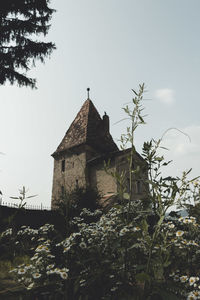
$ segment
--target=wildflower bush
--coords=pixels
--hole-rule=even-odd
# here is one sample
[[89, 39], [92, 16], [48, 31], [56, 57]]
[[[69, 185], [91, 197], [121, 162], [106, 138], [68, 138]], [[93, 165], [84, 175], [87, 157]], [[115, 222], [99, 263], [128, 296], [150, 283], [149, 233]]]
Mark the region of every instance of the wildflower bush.
[[[31, 295], [49, 295], [49, 299], [73, 299], [77, 300], [108, 299], [140, 300], [171, 299], [200, 299], [200, 280], [199, 276], [200, 246], [200, 224], [198, 218], [191, 215], [194, 210], [198, 217], [199, 191], [200, 187], [198, 178], [188, 179], [190, 171], [183, 172], [182, 177], [162, 177], [162, 168], [169, 164], [160, 153], [162, 138], [157, 141], [153, 140], [144, 144], [142, 154], [148, 169], [148, 176], [144, 183], [148, 188], [144, 199], [133, 200], [133, 191], [130, 180], [129, 194], [123, 187], [123, 176], [117, 173], [113, 174], [120, 186], [119, 195], [119, 200], [106, 214], [99, 209], [82, 208], [76, 216], [67, 219], [71, 230], [66, 232], [64, 237], [58, 234], [52, 225], [47, 224], [36, 230], [28, 227], [22, 228], [15, 234], [10, 228], [1, 234], [1, 241], [8, 245], [12, 245], [12, 251], [16, 253], [21, 252], [29, 256], [29, 262], [20, 265], [11, 270], [13, 277], [24, 286]], [[130, 119], [131, 125], [121, 139], [124, 148], [129, 142], [131, 146], [131, 153], [129, 159], [129, 179], [133, 172], [139, 176], [140, 168], [132, 169], [132, 162], [134, 151], [134, 133], [139, 124], [144, 124], [144, 116], [141, 116], [144, 85], [140, 85], [138, 93], [134, 91], [133, 110], [126, 106], [125, 111]], [[181, 209], [188, 209], [188, 216], [182, 217], [176, 213], [166, 214], [174, 205]]]

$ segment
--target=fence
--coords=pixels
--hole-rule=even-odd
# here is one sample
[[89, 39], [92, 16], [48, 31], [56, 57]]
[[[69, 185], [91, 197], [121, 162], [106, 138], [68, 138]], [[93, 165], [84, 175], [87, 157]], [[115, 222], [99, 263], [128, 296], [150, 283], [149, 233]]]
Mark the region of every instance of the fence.
[[[27, 205], [27, 203], [24, 207], [25, 209], [30, 210], [51, 210], [51, 207], [43, 206], [42, 202], [41, 205]], [[0, 206], [4, 206], [14, 208], [18, 208], [19, 205], [15, 203], [9, 202], [11, 203], [7, 202], [1, 202], [0, 200]]]

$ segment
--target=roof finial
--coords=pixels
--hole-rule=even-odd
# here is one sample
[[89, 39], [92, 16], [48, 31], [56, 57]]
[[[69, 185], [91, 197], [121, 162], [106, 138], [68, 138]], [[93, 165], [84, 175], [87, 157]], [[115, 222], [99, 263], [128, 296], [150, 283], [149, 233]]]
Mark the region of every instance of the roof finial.
[[90, 99], [89, 96], [90, 88], [87, 88], [87, 91], [88, 99]]

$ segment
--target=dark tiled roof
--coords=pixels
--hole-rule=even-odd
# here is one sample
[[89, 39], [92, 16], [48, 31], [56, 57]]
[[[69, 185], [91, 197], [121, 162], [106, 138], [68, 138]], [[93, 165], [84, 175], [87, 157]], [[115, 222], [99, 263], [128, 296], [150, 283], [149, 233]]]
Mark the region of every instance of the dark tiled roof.
[[59, 153], [77, 146], [85, 144], [90, 146], [100, 153], [106, 153], [118, 150], [117, 146], [114, 142], [111, 135], [105, 128], [104, 123], [94, 105], [90, 99], [87, 99], [84, 103], [77, 115], [67, 131], [63, 139], [57, 149], [53, 154], [53, 156]]

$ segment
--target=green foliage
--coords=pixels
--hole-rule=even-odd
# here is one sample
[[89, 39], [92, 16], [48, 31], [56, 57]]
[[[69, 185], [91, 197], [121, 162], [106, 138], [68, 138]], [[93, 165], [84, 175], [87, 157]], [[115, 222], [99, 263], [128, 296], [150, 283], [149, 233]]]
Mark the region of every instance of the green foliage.
[[20, 195], [17, 197], [9, 197], [12, 199], [21, 201], [20, 202], [18, 206], [17, 204], [17, 208], [21, 209], [24, 208], [27, 203], [26, 200], [37, 196], [37, 195], [26, 196], [26, 195], [28, 191], [29, 190], [24, 187], [26, 186], [24, 186], [20, 189], [19, 190]]
[[[17, 280], [33, 295], [38, 297], [43, 292], [49, 291], [54, 298], [81, 300], [109, 300], [122, 299], [127, 300], [200, 299], [199, 263], [200, 259], [200, 223], [198, 218], [199, 206], [199, 182], [196, 178], [188, 180], [189, 171], [184, 171], [182, 177], [162, 177], [162, 168], [169, 164], [159, 152], [162, 147], [162, 139], [144, 143], [143, 154], [148, 170], [148, 178], [143, 179], [148, 186], [147, 197], [149, 205], [144, 204], [144, 199], [133, 199], [132, 188], [128, 194], [124, 187], [125, 174], [115, 172], [111, 174], [116, 180], [120, 187], [122, 201], [115, 205], [107, 212], [103, 214], [96, 206], [96, 202], [92, 202], [91, 199], [97, 199], [97, 195], [90, 191], [79, 189], [70, 194], [64, 193], [61, 198], [60, 207], [67, 221], [68, 229], [64, 237], [58, 234], [51, 225], [47, 225], [36, 231], [30, 228], [22, 228], [19, 232], [15, 233], [8, 229], [1, 236], [1, 242], [9, 246], [19, 255], [29, 255], [30, 262], [14, 268], [12, 272]], [[137, 173], [141, 170], [133, 169], [132, 159], [135, 151], [133, 143], [133, 135], [138, 125], [145, 123], [141, 113], [141, 103], [145, 85], [140, 85], [138, 92], [134, 91], [135, 97], [132, 101], [136, 108], [129, 110], [128, 106], [124, 109], [133, 123], [121, 140], [126, 142], [131, 141], [131, 151], [129, 159], [129, 174]], [[167, 211], [174, 206], [188, 209], [190, 216], [183, 218], [174, 213], [167, 217]], [[194, 212], [198, 219], [190, 215]], [[105, 168], [109, 169], [107, 164]]]

